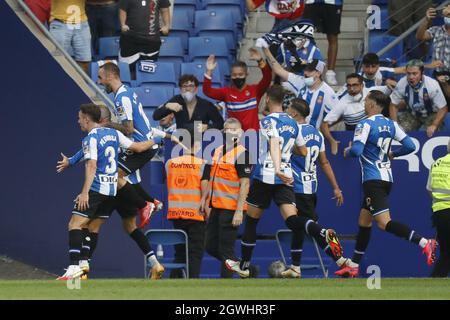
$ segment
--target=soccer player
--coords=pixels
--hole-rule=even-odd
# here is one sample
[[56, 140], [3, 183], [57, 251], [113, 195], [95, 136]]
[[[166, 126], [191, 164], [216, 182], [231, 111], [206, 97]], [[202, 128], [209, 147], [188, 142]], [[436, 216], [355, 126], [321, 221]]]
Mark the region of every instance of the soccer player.
[[[263, 50], [275, 74], [279, 76], [285, 82], [283, 85], [297, 96], [308, 102], [311, 112], [307, 119], [307, 123], [308, 123], [319, 129], [325, 116], [338, 101], [333, 89], [321, 79], [325, 66], [324, 62], [316, 60], [306, 65], [304, 69], [304, 76], [300, 76], [284, 69], [275, 59], [268, 48], [264, 46]], [[262, 43], [265, 41], [259, 41]]]
[[[326, 156], [324, 139], [321, 133], [314, 127], [306, 123], [306, 118], [310, 112], [308, 104], [304, 100], [296, 98], [291, 103], [287, 110], [287, 114], [297, 121], [301, 135], [306, 144], [307, 152], [306, 157], [299, 156], [294, 154], [291, 159], [294, 182], [295, 202], [298, 210], [298, 214], [314, 221], [319, 220], [316, 211], [318, 182], [317, 178], [316, 163], [318, 160], [320, 165], [332, 187], [337, 206], [342, 205], [344, 200], [342, 192], [339, 187], [332, 168]], [[305, 233], [303, 232], [293, 233], [291, 245], [291, 257], [292, 265], [280, 274], [285, 278], [301, 278], [301, 273], [300, 264]], [[336, 257], [331, 251], [325, 240], [323, 238], [318, 244], [330, 257], [334, 259], [339, 267], [345, 263], [346, 259], [342, 257]]]
[[241, 243], [242, 261], [228, 259], [224, 262], [228, 269], [238, 273], [243, 279], [250, 276], [249, 266], [253, 250], [256, 244], [256, 230], [257, 224], [263, 213], [270, 205], [272, 198], [279, 208], [287, 227], [295, 233], [305, 230], [321, 244], [324, 240], [329, 244], [334, 255], [339, 258], [342, 254], [342, 249], [334, 231], [330, 229], [324, 229], [312, 220], [302, 216], [298, 216], [295, 204], [295, 197], [292, 185], [293, 179], [290, 158], [294, 148], [301, 154], [306, 155], [305, 143], [300, 135], [298, 123], [281, 110], [284, 96], [284, 89], [280, 86], [272, 86], [267, 92], [266, 102], [271, 113], [261, 120], [262, 133], [259, 160], [255, 170], [254, 178], [247, 198], [248, 210], [245, 220], [245, 228]]
[[[138, 213], [137, 208], [125, 198], [121, 196], [117, 196], [113, 199], [111, 199], [101, 206], [102, 215], [106, 216], [110, 216], [115, 209], [121, 217], [124, 230], [136, 243], [146, 257], [149, 263], [152, 268], [151, 273], [151, 279], [159, 279], [164, 271], [162, 266], [158, 262], [152, 249], [146, 237], [141, 229], [136, 226], [136, 217]], [[81, 259], [79, 263], [84, 272], [82, 279], [87, 279], [87, 275], [90, 270], [89, 264], [97, 245], [98, 237], [101, 225], [105, 222], [105, 219], [95, 219], [89, 223], [87, 227], [83, 229], [83, 245], [81, 251]], [[83, 152], [81, 150], [72, 157], [68, 158], [62, 153], [62, 160], [58, 162], [57, 168], [57, 172], [60, 173], [69, 167], [74, 165], [83, 159]], [[138, 170], [124, 178], [140, 193], [142, 189], [141, 183], [140, 171]], [[99, 124], [104, 127], [108, 127], [111, 122], [111, 114], [109, 110], [106, 106], [100, 105], [101, 117]], [[145, 197], [146, 192], [140, 194]], [[156, 211], [162, 209], [156, 207]]]
[[98, 106], [91, 104], [86, 104], [81, 106], [78, 115], [78, 122], [82, 131], [89, 133], [82, 141], [82, 146], [84, 157], [86, 161], [85, 179], [81, 193], [75, 198], [75, 205], [69, 225], [69, 254], [71, 263], [64, 275], [58, 278], [60, 280], [69, 280], [80, 276], [85, 272], [80, 268], [79, 263], [83, 240], [83, 233], [82, 229], [92, 220], [98, 218], [108, 218], [101, 214], [100, 206], [117, 194], [117, 176], [118, 178], [117, 166], [119, 147], [122, 147], [138, 153], [149, 149], [155, 144], [153, 140], [137, 143], [133, 142], [118, 131], [114, 129], [101, 127], [99, 123], [101, 114]]
[[[103, 85], [108, 93], [114, 92], [114, 100], [115, 114], [121, 124], [112, 124], [118, 129], [124, 130], [133, 141], [144, 141], [158, 137], [163, 138], [170, 137], [170, 135], [151, 127], [149, 121], [144, 112], [141, 104], [136, 94], [129, 88], [122, 83], [120, 79], [120, 70], [116, 64], [109, 62], [100, 67], [98, 75], [99, 83]], [[159, 146], [155, 145], [153, 148], [141, 154], [137, 154], [133, 153], [128, 150], [120, 154], [118, 163], [119, 167], [118, 193], [121, 194], [136, 206], [139, 210], [141, 221], [140, 227], [144, 227], [149, 221], [154, 210], [155, 206], [161, 205], [159, 201], [151, 200], [152, 198], [148, 195], [143, 197], [123, 178], [141, 168], [157, 154]]]
[[[381, 115], [381, 111], [390, 104], [390, 97], [379, 91], [371, 91], [365, 99], [365, 108], [368, 118], [362, 121], [357, 125], [352, 145], [344, 150], [344, 157], [358, 157], [361, 162], [364, 197], [359, 218], [359, 228], [353, 258], [346, 263], [335, 274], [342, 277], [357, 277], [359, 273], [359, 264], [369, 243], [372, 221], [376, 222], [380, 229], [420, 246], [427, 258], [428, 265], [433, 264], [436, 247], [436, 243], [434, 239], [427, 240], [404, 224], [391, 220], [388, 200], [393, 181], [390, 161], [394, 158], [409, 154], [415, 150], [415, 146], [410, 137], [401, 129], [397, 123]], [[391, 152], [391, 144], [393, 140], [399, 141], [403, 146]]]

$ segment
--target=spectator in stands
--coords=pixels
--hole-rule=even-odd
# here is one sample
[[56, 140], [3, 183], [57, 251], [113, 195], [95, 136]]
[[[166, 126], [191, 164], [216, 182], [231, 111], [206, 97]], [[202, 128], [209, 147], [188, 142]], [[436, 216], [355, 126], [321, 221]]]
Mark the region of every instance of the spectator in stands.
[[62, 1], [52, 0], [51, 4], [50, 25], [50, 33], [63, 48], [67, 52], [72, 53], [73, 57], [87, 74], [89, 72], [89, 64], [92, 58], [91, 49], [91, 37], [90, 30], [85, 10], [85, 0], [72, 0]]
[[338, 36], [340, 32], [341, 19], [343, 4], [343, 0], [306, 0], [305, 12], [304, 13], [303, 18], [312, 20], [318, 31], [326, 34], [328, 40], [327, 71], [324, 78], [329, 85], [338, 85], [335, 71], [338, 49]]
[[[157, 61], [161, 43], [160, 35], [168, 36], [171, 23], [170, 4], [169, 0], [145, 0], [141, 1], [133, 0], [120, 0], [119, 5], [119, 20], [121, 28], [120, 47], [119, 60], [129, 64], [132, 73], [134, 74], [137, 61], [143, 59]], [[160, 13], [163, 21], [163, 26], [160, 25]]]
[[210, 98], [225, 102], [227, 111], [228, 118], [232, 117], [238, 119], [242, 125], [244, 131], [250, 129], [259, 130], [258, 106], [261, 98], [270, 85], [272, 78], [272, 74], [270, 66], [265, 62], [258, 50], [253, 48], [249, 50], [251, 60], [256, 60], [262, 72], [263, 76], [258, 84], [249, 85], [245, 82], [248, 75], [248, 68], [246, 63], [241, 61], [235, 62], [231, 68], [231, 86], [222, 88], [212, 88], [212, 72], [218, 66], [213, 55], [208, 57], [206, 65], [206, 72], [203, 87], [204, 94]]
[[288, 32], [283, 34], [283, 36], [288, 38], [280, 44], [277, 54], [277, 61], [284, 67], [299, 75], [303, 75], [303, 71], [305, 66], [315, 60], [323, 60], [319, 48], [315, 45], [314, 36], [314, 25], [308, 21], [301, 21], [296, 24], [297, 30], [287, 30]]
[[[431, 137], [440, 127], [448, 111], [447, 104], [443, 93], [437, 81], [423, 74], [424, 70], [424, 65], [422, 61], [418, 60], [410, 60], [406, 66], [406, 71], [407, 75], [400, 80], [397, 85], [391, 96], [390, 116], [392, 120], [397, 121], [407, 131], [413, 131], [418, 130], [422, 127], [426, 129], [428, 137]], [[399, 108], [399, 104], [403, 101], [406, 103], [407, 111], [398, 114]]]
[[346, 76], [346, 92], [340, 99], [338, 103], [332, 107], [330, 112], [325, 117], [321, 126], [321, 130], [325, 138], [330, 142], [331, 152], [335, 156], [338, 152], [338, 146], [340, 142], [334, 139], [330, 132], [330, 127], [337, 123], [338, 121], [343, 120], [347, 131], [353, 131], [358, 123], [367, 117], [364, 106], [364, 100], [371, 90], [377, 90], [389, 95], [392, 91], [386, 86], [372, 86], [370, 89], [364, 86], [364, 80], [362, 76], [355, 73], [353, 73]]
[[272, 55], [270, 51], [264, 43], [263, 41], [258, 41], [263, 47], [263, 49], [269, 63], [270, 63], [275, 74], [280, 77], [283, 82], [283, 87], [295, 94], [295, 96], [303, 99], [309, 104], [310, 114], [306, 119], [307, 123], [319, 129], [320, 129], [324, 116], [338, 103], [337, 96], [332, 88], [321, 79], [325, 68], [325, 63], [319, 60], [315, 60], [306, 66], [304, 72], [304, 76], [300, 76], [288, 71], [281, 66]]
[[266, 11], [271, 15], [275, 17], [275, 23], [273, 27], [273, 30], [286, 27], [296, 21], [302, 16], [304, 9], [304, 0], [287, 0], [283, 1], [277, 0], [246, 0], [247, 7], [249, 11], [254, 11], [263, 4], [265, 4]]
[[386, 85], [392, 89], [394, 89], [397, 83], [395, 79], [395, 74], [404, 73], [404, 68], [398, 68], [380, 67], [379, 56], [375, 53], [368, 53], [364, 55], [362, 60], [361, 69], [358, 73], [363, 77], [365, 87], [370, 88], [375, 86], [379, 86]]
[[433, 60], [439, 61], [439, 64], [434, 75], [438, 80], [445, 95], [448, 101], [449, 97], [448, 90], [448, 85], [450, 81], [446, 78], [450, 78], [450, 5], [447, 5], [439, 15], [444, 16], [444, 25], [430, 27], [434, 18], [438, 17], [438, 13], [435, 8], [429, 8], [426, 13], [426, 18], [417, 31], [416, 36], [418, 40], [425, 41], [432, 40], [433, 48]]
[[101, 37], [108, 37], [115, 36], [118, 30], [119, 23], [118, 22], [118, 0], [86, 0], [86, 11], [91, 32], [92, 41], [93, 47], [96, 53], [98, 46], [98, 39]]
[[163, 105], [153, 112], [153, 120], [160, 120], [171, 114], [173, 114], [175, 118], [177, 128], [194, 129], [194, 123], [201, 123], [201, 128], [195, 128], [202, 132], [209, 128], [215, 128], [219, 130], [223, 128], [223, 119], [220, 113], [213, 103], [198, 96], [197, 97], [199, 81], [194, 75], [185, 74], [181, 76], [179, 80], [179, 85], [181, 94], [176, 95]]
[[42, 24], [47, 24], [50, 18], [51, 4], [51, 0], [25, 0], [26, 5], [28, 6], [33, 13], [39, 20]]
[[[201, 149], [201, 141], [196, 141], [195, 137], [197, 136], [193, 130], [188, 130], [188, 137], [187, 142], [183, 140], [183, 144], [189, 147], [189, 151], [181, 156], [169, 159], [166, 163], [167, 184], [168, 192], [168, 207], [167, 216], [168, 220], [172, 221], [174, 229], [180, 229], [186, 232], [188, 239], [187, 243], [188, 249], [189, 272], [188, 274], [189, 278], [199, 278], [204, 248], [205, 231], [206, 227], [205, 218], [205, 214], [200, 211], [201, 199], [207, 191], [207, 187], [209, 178], [209, 174], [205, 174], [205, 161], [194, 155]], [[186, 261], [186, 246], [183, 244], [176, 244], [175, 251], [174, 263], [182, 263]], [[170, 275], [171, 278], [182, 278], [182, 271], [179, 269], [172, 269]]]

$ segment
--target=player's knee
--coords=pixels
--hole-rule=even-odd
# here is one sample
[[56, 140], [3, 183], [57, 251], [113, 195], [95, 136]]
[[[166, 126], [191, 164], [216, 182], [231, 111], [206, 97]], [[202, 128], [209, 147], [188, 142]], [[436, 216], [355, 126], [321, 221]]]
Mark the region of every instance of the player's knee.
[[386, 226], [389, 221], [381, 220], [382, 221], [377, 221], [377, 224], [380, 229], [384, 231], [386, 228]]
[[137, 227], [134, 216], [133, 218], [127, 218], [122, 220], [122, 225], [126, 233], [127, 232], [129, 234], [133, 232]]

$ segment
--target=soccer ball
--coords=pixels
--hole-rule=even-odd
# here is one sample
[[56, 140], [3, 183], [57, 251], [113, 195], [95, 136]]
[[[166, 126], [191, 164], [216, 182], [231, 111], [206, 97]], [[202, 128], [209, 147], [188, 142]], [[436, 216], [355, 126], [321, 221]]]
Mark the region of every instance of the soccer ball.
[[282, 261], [278, 260], [271, 263], [268, 268], [268, 273], [271, 278], [281, 278], [281, 272], [285, 271], [286, 270], [286, 266], [285, 265]]

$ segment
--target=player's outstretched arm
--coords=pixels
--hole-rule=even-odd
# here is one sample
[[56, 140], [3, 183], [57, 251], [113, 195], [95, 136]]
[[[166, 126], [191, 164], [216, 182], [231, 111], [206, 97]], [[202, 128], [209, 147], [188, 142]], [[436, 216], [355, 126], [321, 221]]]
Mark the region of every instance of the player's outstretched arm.
[[336, 199], [336, 204], [337, 206], [341, 206], [343, 204], [344, 200], [343, 194], [337, 182], [334, 172], [330, 163], [326, 156], [326, 152], [320, 152], [319, 155], [319, 162], [323, 171], [331, 185], [333, 189], [334, 195], [333, 199]]
[[280, 77], [283, 81], [287, 81], [289, 76], [289, 72], [283, 68], [273, 56], [269, 49], [270, 48], [263, 48], [263, 51], [266, 56], [269, 63], [274, 73]]

